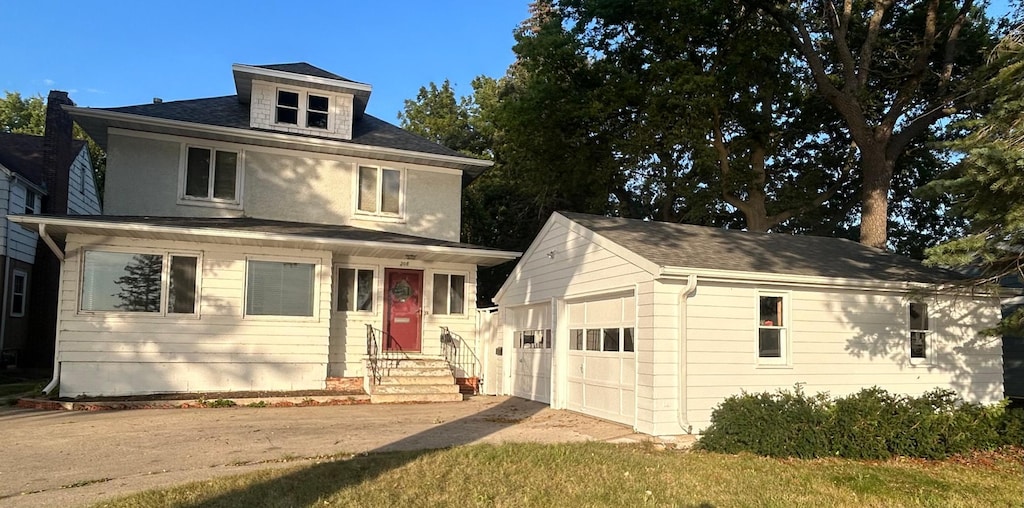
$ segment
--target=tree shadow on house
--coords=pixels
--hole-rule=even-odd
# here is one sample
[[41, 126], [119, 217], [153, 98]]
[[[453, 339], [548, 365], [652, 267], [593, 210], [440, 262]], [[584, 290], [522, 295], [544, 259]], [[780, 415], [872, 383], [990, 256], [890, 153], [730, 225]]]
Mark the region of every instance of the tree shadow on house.
[[[349, 459], [324, 462], [301, 468], [281, 476], [275, 477], [195, 503], [190, 506], [208, 508], [242, 506], [310, 506], [349, 487], [377, 480], [389, 473], [444, 449], [475, 443], [511, 427], [543, 410], [546, 405], [511, 398], [479, 412], [448, 422], [441, 423], [429, 429], [397, 440]], [[472, 482], [471, 473], [459, 481]], [[405, 499], [402, 503], [415, 504], [415, 499]], [[381, 407], [380, 411], [387, 411], [387, 407]], [[355, 505], [359, 500], [350, 500]], [[438, 477], [445, 476], [439, 471]]]

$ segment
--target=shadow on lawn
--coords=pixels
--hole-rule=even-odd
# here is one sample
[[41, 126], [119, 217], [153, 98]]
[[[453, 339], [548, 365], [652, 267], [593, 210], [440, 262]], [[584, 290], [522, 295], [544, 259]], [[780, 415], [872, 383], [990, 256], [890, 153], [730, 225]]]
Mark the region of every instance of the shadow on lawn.
[[[294, 472], [251, 485], [242, 490], [231, 491], [190, 505], [203, 508], [249, 506], [312, 506], [320, 498], [328, 497], [345, 488], [373, 480], [389, 471], [400, 468], [420, 457], [431, 454], [440, 449], [468, 444], [509, 427], [535, 414], [547, 406], [536, 404], [525, 404], [513, 397], [480, 412], [442, 424], [367, 452], [367, 456], [329, 462], [302, 468]], [[434, 449], [423, 449], [429, 445]], [[468, 483], [473, 478], [465, 478]], [[358, 504], [358, 499], [352, 501]]]

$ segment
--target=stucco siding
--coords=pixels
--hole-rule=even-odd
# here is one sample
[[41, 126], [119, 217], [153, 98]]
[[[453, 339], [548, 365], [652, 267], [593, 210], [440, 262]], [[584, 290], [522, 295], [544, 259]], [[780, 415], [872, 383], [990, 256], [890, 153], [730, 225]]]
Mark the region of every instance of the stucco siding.
[[[59, 302], [59, 360], [61, 364], [61, 395], [113, 395], [166, 392], [323, 389], [325, 381], [328, 351], [331, 295], [330, 252], [244, 247], [146, 240], [145, 249], [199, 254], [202, 265], [197, 299], [198, 315], [158, 315], [79, 312], [82, 249], [119, 249], [140, 252], [139, 241], [124, 238], [112, 239], [69, 234]], [[314, 317], [243, 316], [247, 258], [301, 262], [314, 264]]]
[[96, 190], [93, 168], [89, 155], [88, 147], [83, 147], [71, 165], [69, 172], [68, 210], [69, 215], [93, 215], [101, 213], [101, 208]]
[[[364, 360], [366, 356], [367, 323], [379, 332], [384, 326], [385, 313], [384, 308], [384, 273], [387, 268], [423, 270], [423, 313], [421, 341], [421, 354], [438, 356], [442, 354], [440, 341], [441, 327], [446, 325], [452, 334], [458, 334], [479, 357], [476, 333], [476, 316], [473, 304], [476, 300], [476, 266], [471, 264], [430, 262], [407, 260], [335, 256], [334, 267], [348, 267], [374, 270], [373, 310], [369, 312], [332, 311], [329, 373], [333, 377], [362, 377], [365, 373]], [[439, 273], [466, 276], [465, 295], [464, 314], [436, 315], [432, 312], [433, 276]], [[472, 369], [468, 365], [463, 371]]]
[[[696, 430], [708, 426], [711, 410], [727, 396], [741, 393], [792, 389], [798, 384], [808, 393], [825, 391], [842, 396], [875, 385], [898, 393], [919, 394], [937, 387], [953, 389], [968, 400], [988, 403], [1002, 398], [1001, 340], [976, 333], [1000, 319], [998, 305], [993, 301], [947, 296], [926, 298], [930, 323], [928, 358], [923, 361], [910, 359], [907, 295], [901, 293], [857, 290], [770, 287], [702, 282], [687, 303], [686, 326], [686, 374], [688, 419]], [[787, 296], [789, 316], [782, 318], [789, 338], [789, 358], [785, 365], [758, 365], [757, 351], [758, 290]]]
[[180, 207], [176, 205], [178, 188], [179, 159], [181, 150], [179, 142], [124, 136], [111, 133], [108, 137], [108, 146], [104, 196], [105, 213], [112, 215], [189, 216], [207, 216], [219, 210], [194, 207]]

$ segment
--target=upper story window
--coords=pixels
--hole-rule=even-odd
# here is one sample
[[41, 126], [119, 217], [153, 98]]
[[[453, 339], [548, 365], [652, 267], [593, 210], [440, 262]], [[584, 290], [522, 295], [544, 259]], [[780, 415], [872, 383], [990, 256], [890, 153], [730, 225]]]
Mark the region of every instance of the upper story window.
[[240, 153], [236, 151], [193, 146], [188, 146], [183, 168], [182, 200], [224, 204], [238, 204], [240, 192]]
[[301, 125], [307, 128], [328, 130], [329, 108], [330, 101], [329, 97], [312, 93], [299, 92], [286, 90], [278, 90], [275, 118], [276, 123], [297, 126]]
[[357, 211], [361, 213], [397, 217], [401, 215], [402, 190], [402, 170], [368, 166], [359, 166], [359, 188], [357, 200]]
[[37, 193], [30, 189], [26, 189], [26, 197], [25, 201], [24, 214], [37, 214], [39, 210], [38, 203], [38, 197]]
[[910, 354], [911, 360], [923, 360], [928, 358], [928, 335], [930, 331], [928, 315], [928, 308], [926, 303], [909, 303]]
[[762, 295], [758, 295], [758, 332], [757, 341], [758, 361], [762, 364], [786, 364], [788, 355], [788, 318], [786, 309], [786, 297], [782, 295]]

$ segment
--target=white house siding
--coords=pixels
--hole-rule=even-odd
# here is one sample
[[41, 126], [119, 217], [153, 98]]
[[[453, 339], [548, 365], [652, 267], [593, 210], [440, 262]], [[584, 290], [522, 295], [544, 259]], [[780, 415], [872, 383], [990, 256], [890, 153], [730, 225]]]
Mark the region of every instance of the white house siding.
[[[296, 151], [269, 149], [168, 136], [144, 134], [128, 136], [123, 133], [110, 135], [106, 174], [105, 213], [112, 215], [200, 217], [245, 217], [312, 223], [344, 225], [458, 242], [460, 231], [461, 175], [451, 170], [411, 164], [399, 164], [361, 158], [321, 156]], [[178, 199], [183, 143], [241, 151], [243, 164], [241, 207], [216, 207], [195, 203], [181, 204]], [[405, 176], [404, 219], [386, 219], [356, 214], [357, 171], [358, 165], [371, 165], [403, 170]]]
[[[952, 297], [926, 298], [931, 326], [929, 361], [914, 365], [909, 358], [908, 301], [905, 293], [844, 289], [820, 289], [778, 286], [754, 286], [749, 284], [701, 282], [686, 308], [686, 355], [687, 415], [696, 432], [709, 424], [711, 410], [729, 395], [794, 388], [798, 383], [807, 394], [825, 391], [842, 396], [875, 385], [896, 393], [919, 394], [937, 387], [953, 389], [969, 400], [990, 403], [1002, 398], [1001, 340], [978, 336], [977, 331], [999, 321], [999, 308], [996, 302]], [[789, 297], [788, 329], [791, 354], [788, 366], [757, 366], [757, 290], [776, 292]]]
[[[68, 238], [61, 284], [58, 330], [61, 371], [60, 392], [62, 396], [214, 391], [322, 389], [325, 385], [328, 353], [331, 293], [330, 252], [204, 244], [120, 238], [103, 238], [71, 234]], [[199, 316], [144, 316], [78, 312], [82, 248], [118, 248], [137, 251], [142, 243], [149, 249], [189, 252], [201, 251], [202, 268], [198, 302]], [[243, 317], [246, 256], [257, 258], [316, 263], [315, 318]]]
[[[365, 374], [364, 362], [366, 354], [367, 323], [377, 330], [383, 329], [385, 316], [384, 309], [384, 271], [388, 268], [423, 271], [423, 315], [421, 341], [421, 354], [438, 356], [442, 354], [440, 341], [441, 327], [447, 326], [451, 333], [460, 336], [479, 358], [480, 346], [477, 342], [475, 304], [476, 300], [477, 266], [472, 264], [357, 257], [337, 255], [333, 259], [335, 268], [344, 267], [374, 270], [373, 312], [354, 312], [332, 311], [329, 363], [330, 377], [361, 377]], [[436, 315], [432, 312], [433, 276], [437, 273], [461, 275], [466, 276], [465, 297], [465, 309], [464, 314]], [[479, 366], [466, 365], [458, 369], [459, 377], [480, 377]]]
[[8, 230], [9, 226], [18, 227], [13, 225], [6, 219], [7, 215], [14, 212], [10, 208], [11, 194], [10, 196], [11, 183], [9, 178], [6, 174], [0, 173], [0, 216], [5, 219], [0, 221], [0, 254], [7, 255], [8, 235]]
[[87, 145], [79, 153], [71, 165], [69, 176], [68, 211], [69, 215], [93, 215], [102, 213], [97, 193], [92, 166]]
[[[38, 235], [16, 224], [10, 223], [7, 233], [8, 251], [11, 258], [30, 264], [34, 264]], [[15, 180], [10, 187], [9, 214], [20, 214], [25, 213], [26, 198], [28, 189], [23, 182]], [[39, 214], [40, 197], [37, 191], [34, 210]]]
[[637, 300], [637, 387], [636, 391], [637, 403], [636, 430], [653, 435], [673, 435], [689, 433], [693, 430], [679, 417], [680, 393], [679, 389], [680, 369], [679, 349], [681, 344], [680, 324], [680, 294], [686, 289], [686, 280], [648, 280], [638, 285]]

